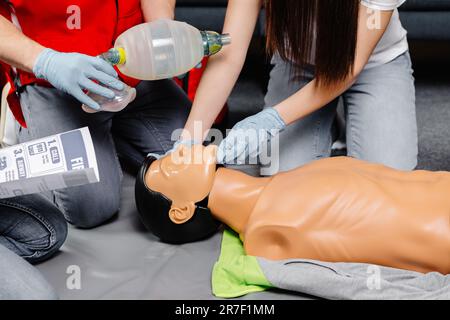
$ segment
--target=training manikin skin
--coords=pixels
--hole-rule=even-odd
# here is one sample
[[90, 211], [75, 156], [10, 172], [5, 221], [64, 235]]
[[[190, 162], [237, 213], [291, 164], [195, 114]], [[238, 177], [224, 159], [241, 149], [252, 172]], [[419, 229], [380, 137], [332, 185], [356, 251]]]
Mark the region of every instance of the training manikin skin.
[[[190, 219], [195, 209], [195, 203], [209, 195], [208, 207], [215, 217], [240, 234], [247, 254], [276, 260], [294, 258], [310, 259], [333, 262], [355, 262], [368, 263], [422, 272], [436, 271], [445, 274], [450, 274], [450, 173], [421, 171], [404, 172], [346, 157], [323, 159], [285, 173], [281, 173], [269, 178], [255, 178], [233, 170], [220, 168], [216, 171], [216, 148], [197, 146], [190, 148], [182, 146], [172, 155], [153, 162], [145, 177], [147, 187], [163, 194], [172, 201], [170, 217], [174, 223], [184, 223]], [[195, 156], [198, 162], [191, 163]]]

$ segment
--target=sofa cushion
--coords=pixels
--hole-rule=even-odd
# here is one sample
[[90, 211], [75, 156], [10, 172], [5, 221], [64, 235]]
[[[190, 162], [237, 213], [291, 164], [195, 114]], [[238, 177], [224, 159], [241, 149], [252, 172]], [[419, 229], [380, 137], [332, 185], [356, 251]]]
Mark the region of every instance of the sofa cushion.
[[177, 0], [176, 2], [177, 6], [202, 6], [206, 7], [217, 6], [226, 6], [228, 1], [229, 0]]
[[450, 10], [450, 0], [407, 0], [403, 6], [402, 5], [401, 10], [422, 11], [433, 11], [446, 10]]
[[[408, 0], [400, 7], [401, 13], [401, 19], [404, 26], [408, 31], [410, 40], [442, 40], [446, 41], [450, 39], [450, 34], [448, 31], [450, 28], [450, 0]], [[177, 0], [176, 20], [186, 21], [186, 22], [204, 30], [213, 30], [218, 31], [222, 30], [224, 17], [225, 17], [227, 0]], [[264, 12], [262, 11], [260, 19], [255, 30], [255, 35], [264, 35]]]
[[[442, 10], [450, 10], [450, 0], [407, 0], [400, 10], [410, 10], [414, 11], [427, 10], [435, 10], [433, 11]], [[177, 6], [201, 6], [205, 7], [222, 6], [226, 6], [228, 1], [226, 0], [177, 0]]]

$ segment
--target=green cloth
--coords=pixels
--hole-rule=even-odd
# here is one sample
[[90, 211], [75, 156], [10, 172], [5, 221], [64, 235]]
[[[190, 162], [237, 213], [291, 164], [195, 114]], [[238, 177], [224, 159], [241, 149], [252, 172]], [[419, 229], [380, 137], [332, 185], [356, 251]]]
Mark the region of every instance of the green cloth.
[[245, 295], [249, 293], [264, 291], [274, 286], [268, 281], [260, 267], [256, 257], [246, 255], [242, 243], [237, 234], [232, 231], [227, 229], [223, 234], [220, 256], [213, 269], [212, 278], [212, 284], [213, 294], [218, 297], [225, 298], [232, 298]]

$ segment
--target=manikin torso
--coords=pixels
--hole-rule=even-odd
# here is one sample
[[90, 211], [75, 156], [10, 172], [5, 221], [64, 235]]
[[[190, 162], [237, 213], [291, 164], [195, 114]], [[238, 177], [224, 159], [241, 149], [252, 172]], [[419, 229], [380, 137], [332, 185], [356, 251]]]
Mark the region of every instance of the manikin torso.
[[[267, 178], [254, 178], [233, 170], [221, 168], [217, 171], [200, 166], [192, 171], [198, 171], [197, 183], [207, 182], [210, 191], [208, 206], [214, 216], [240, 234], [247, 254], [272, 259], [300, 258], [334, 262], [356, 262], [369, 263], [423, 272], [437, 271], [446, 274], [450, 273], [450, 173], [441, 172], [435, 173], [425, 171], [403, 172], [353, 159], [343, 157], [320, 160], [294, 170]], [[158, 172], [150, 169], [146, 178], [148, 187], [167, 195], [169, 185], [168, 174], [161, 175], [167, 180], [161, 183]], [[178, 176], [175, 184], [179, 186], [186, 183], [177, 170]], [[153, 169], [158, 166], [159, 160], [152, 164]], [[205, 189], [200, 187], [202, 194], [197, 197], [204, 196]], [[189, 184], [192, 191], [192, 175]], [[183, 191], [178, 187], [180, 198]], [[171, 161], [166, 158], [161, 161]]]

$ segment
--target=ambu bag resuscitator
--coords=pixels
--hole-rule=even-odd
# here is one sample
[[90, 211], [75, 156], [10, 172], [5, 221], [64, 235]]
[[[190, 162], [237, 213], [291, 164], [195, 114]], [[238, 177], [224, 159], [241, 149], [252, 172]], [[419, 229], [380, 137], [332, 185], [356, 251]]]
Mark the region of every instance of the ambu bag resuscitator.
[[[221, 50], [223, 46], [229, 44], [231, 40], [229, 35], [223, 35], [210, 31], [200, 31], [187, 23], [169, 20], [160, 20], [153, 22], [140, 24], [126, 31], [118, 37], [113, 48], [101, 55], [100, 57], [114, 65], [125, 75], [142, 80], [156, 80], [172, 78], [186, 73], [200, 63], [203, 57], [215, 54]], [[135, 98], [136, 92], [134, 88], [127, 86], [123, 91], [114, 91], [116, 95], [113, 99], [108, 99], [98, 95], [90, 94], [92, 98], [100, 104], [102, 111], [118, 112], [127, 106]], [[83, 109], [88, 112], [96, 112], [84, 105]]]

